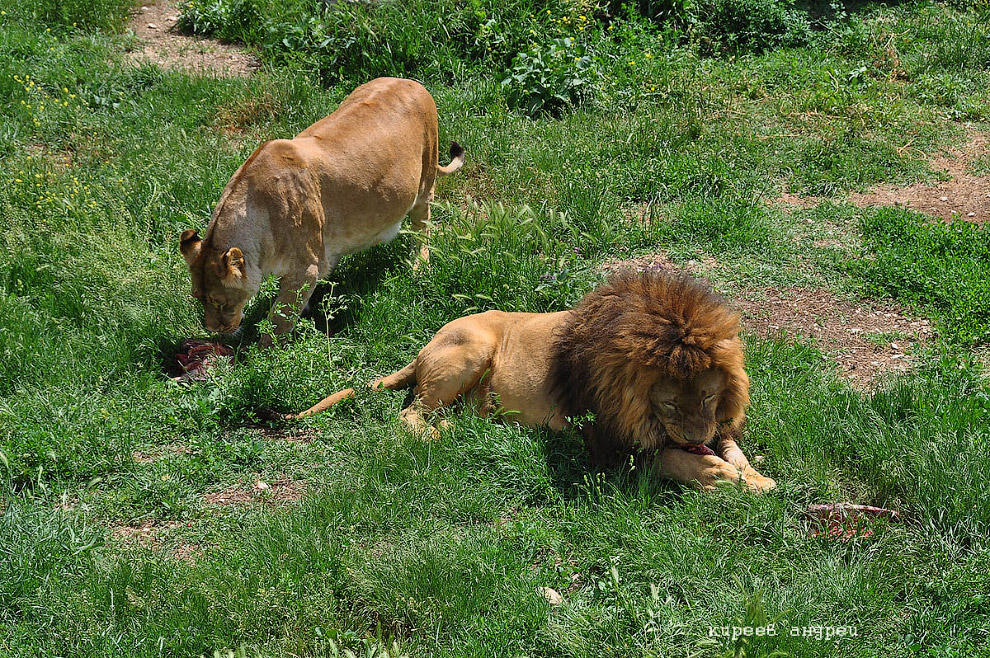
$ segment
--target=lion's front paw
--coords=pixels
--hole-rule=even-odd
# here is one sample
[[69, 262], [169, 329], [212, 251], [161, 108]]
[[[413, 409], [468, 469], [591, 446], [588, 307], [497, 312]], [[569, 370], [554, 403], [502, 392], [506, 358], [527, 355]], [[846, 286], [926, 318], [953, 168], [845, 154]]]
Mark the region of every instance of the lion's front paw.
[[727, 483], [736, 484], [744, 477], [739, 470], [727, 463], [720, 463], [718, 464], [713, 464], [704, 468], [701, 475], [697, 480], [699, 485], [702, 489], [709, 490], [713, 489], [721, 483]]
[[751, 469], [747, 469], [745, 476], [745, 482], [748, 489], [757, 493], [770, 490], [776, 487], [776, 482], [771, 478], [762, 475]]

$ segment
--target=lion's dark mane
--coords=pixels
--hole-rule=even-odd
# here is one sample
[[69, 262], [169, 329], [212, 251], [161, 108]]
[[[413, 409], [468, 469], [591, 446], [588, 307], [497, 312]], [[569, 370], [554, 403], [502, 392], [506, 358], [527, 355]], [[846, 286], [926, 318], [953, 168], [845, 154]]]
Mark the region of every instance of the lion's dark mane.
[[724, 368], [728, 382], [716, 414], [728, 429], [741, 427], [748, 402], [748, 378], [743, 369], [742, 345], [738, 337], [739, 315], [705, 284], [687, 274], [667, 272], [624, 272], [613, 275], [607, 283], [584, 296], [556, 337], [549, 381], [560, 409], [569, 419], [594, 414], [594, 423], [584, 423], [581, 430], [593, 459], [606, 465], [636, 449], [662, 450], [667, 437], [653, 414], [649, 392], [660, 377], [683, 381], [713, 366]]

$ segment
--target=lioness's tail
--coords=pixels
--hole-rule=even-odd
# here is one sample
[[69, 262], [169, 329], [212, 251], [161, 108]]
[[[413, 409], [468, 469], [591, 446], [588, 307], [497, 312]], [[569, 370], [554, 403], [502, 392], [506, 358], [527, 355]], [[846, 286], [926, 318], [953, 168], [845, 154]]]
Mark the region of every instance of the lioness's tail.
[[437, 169], [439, 175], [449, 175], [461, 168], [465, 160], [465, 150], [456, 142], [452, 141], [450, 147], [449, 154], [451, 161], [446, 167], [438, 166]]

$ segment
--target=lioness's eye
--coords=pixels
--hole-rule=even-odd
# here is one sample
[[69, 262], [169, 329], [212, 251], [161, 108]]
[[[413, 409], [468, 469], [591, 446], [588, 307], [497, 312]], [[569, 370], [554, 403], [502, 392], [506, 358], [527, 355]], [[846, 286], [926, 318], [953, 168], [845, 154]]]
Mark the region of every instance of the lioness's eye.
[[708, 396], [704, 398], [703, 403], [704, 405], [708, 406], [712, 404], [715, 400], [717, 396], [713, 394]]
[[675, 404], [667, 402], [660, 403], [659, 405], [665, 410], [672, 413], [677, 411], [677, 408]]

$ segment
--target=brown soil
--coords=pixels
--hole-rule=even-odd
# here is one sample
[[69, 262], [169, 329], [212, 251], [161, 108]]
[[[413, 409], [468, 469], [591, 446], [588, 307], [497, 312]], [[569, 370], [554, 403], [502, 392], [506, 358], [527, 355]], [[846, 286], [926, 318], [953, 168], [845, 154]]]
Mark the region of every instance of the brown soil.
[[[959, 219], [981, 223], [990, 220], [990, 176], [979, 176], [966, 173], [968, 164], [990, 150], [990, 135], [973, 130], [968, 130], [969, 142], [961, 148], [950, 148], [947, 153], [938, 154], [930, 160], [930, 167], [947, 175], [949, 179], [933, 184], [918, 183], [903, 187], [881, 185], [862, 193], [849, 194], [848, 201], [858, 207], [901, 206], [936, 217], [944, 221]], [[779, 197], [778, 202], [787, 205], [807, 208], [817, 206], [820, 200], [815, 197], [803, 197], [787, 193]]]
[[301, 499], [306, 489], [305, 482], [282, 478], [271, 482], [256, 480], [251, 488], [235, 487], [208, 494], [203, 498], [207, 504], [222, 506], [251, 503], [255, 501], [276, 504], [281, 504], [295, 502]]
[[867, 303], [857, 304], [837, 298], [833, 293], [823, 290], [792, 288], [780, 289], [746, 290], [730, 303], [743, 313], [743, 330], [763, 338], [797, 335], [813, 339], [821, 350], [838, 366], [840, 372], [858, 387], [869, 388], [884, 374], [905, 372], [914, 360], [912, 353], [917, 345], [929, 337], [931, 328], [928, 320], [911, 317], [901, 308], [892, 304]]
[[[859, 304], [839, 299], [830, 291], [800, 288], [764, 288], [742, 290], [728, 302], [743, 313], [742, 325], [745, 332], [761, 337], [800, 336], [814, 340], [822, 351], [851, 383], [860, 388], [869, 388], [888, 372], [906, 372], [914, 358], [911, 353], [918, 344], [927, 340], [932, 330], [928, 319], [912, 317], [896, 305], [865, 302]], [[655, 254], [624, 261], [609, 261], [602, 266], [607, 271], [630, 269], [638, 271], [676, 269], [676, 265], [664, 254]], [[689, 262], [686, 269], [696, 271], [701, 266], [713, 269], [719, 264], [707, 258], [703, 263]]]
[[186, 562], [194, 563], [203, 551], [199, 544], [187, 543], [181, 543], [172, 549], [172, 554], [179, 560]]
[[123, 524], [111, 526], [111, 535], [115, 538], [122, 541], [135, 542], [150, 545], [156, 545], [160, 540], [162, 534], [170, 530], [180, 527], [183, 523], [175, 521], [160, 522], [152, 518], [135, 524]]
[[136, 9], [129, 25], [139, 40], [138, 48], [129, 53], [129, 59], [136, 64], [151, 62], [167, 69], [176, 69], [200, 75], [223, 77], [248, 76], [261, 67], [257, 58], [242, 47], [178, 33], [175, 29], [179, 14], [177, 7], [168, 0], [153, 0]]
[[[152, 519], [133, 524], [124, 524], [112, 525], [110, 529], [112, 538], [125, 543], [137, 543], [157, 550], [161, 548], [164, 541], [175, 529], [181, 527], [184, 523], [177, 521], [171, 521], [161, 522]], [[192, 543], [180, 542], [167, 551], [177, 559], [187, 562], [194, 562], [196, 557], [202, 552], [201, 545]]]
[[320, 436], [319, 432], [314, 428], [310, 427], [279, 427], [275, 428], [263, 427], [257, 427], [253, 430], [257, 432], [266, 440], [275, 441], [285, 441], [290, 443], [303, 444], [307, 444], [311, 443]]
[[168, 456], [178, 454], [187, 455], [192, 454], [192, 450], [188, 446], [182, 445], [170, 445], [157, 449], [153, 452], [135, 451], [132, 452], [132, 458], [136, 463], [141, 464], [152, 463]]

